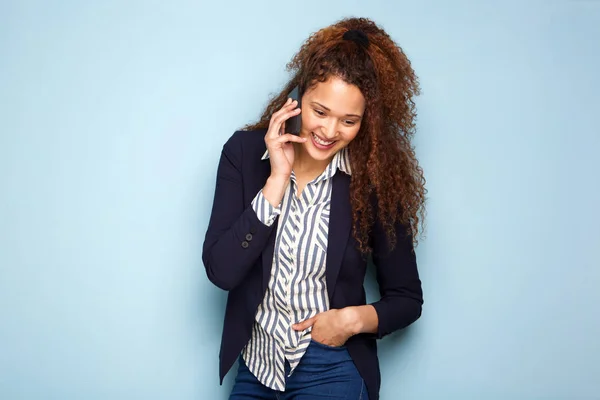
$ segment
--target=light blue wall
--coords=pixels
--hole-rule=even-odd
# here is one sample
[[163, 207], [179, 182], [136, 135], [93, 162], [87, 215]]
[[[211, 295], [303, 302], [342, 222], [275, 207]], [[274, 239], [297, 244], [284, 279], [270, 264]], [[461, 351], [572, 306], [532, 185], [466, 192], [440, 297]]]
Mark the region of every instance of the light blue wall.
[[[600, 128], [600, 1], [456, 2], [313, 1], [293, 2], [105, 1], [0, 1], [0, 399], [225, 399], [233, 379], [230, 373], [223, 388], [217, 385], [217, 359], [225, 295], [206, 280], [200, 256], [212, 198], [216, 165], [221, 147], [232, 131], [257, 117], [268, 97], [286, 81], [284, 65], [309, 33], [346, 15], [373, 17], [403, 46], [420, 78], [424, 94], [419, 99], [417, 150], [428, 179], [429, 205], [427, 237], [417, 249], [426, 300], [423, 317], [410, 328], [381, 342], [382, 399], [600, 399]], [[377, 290], [370, 278], [369, 292]]]

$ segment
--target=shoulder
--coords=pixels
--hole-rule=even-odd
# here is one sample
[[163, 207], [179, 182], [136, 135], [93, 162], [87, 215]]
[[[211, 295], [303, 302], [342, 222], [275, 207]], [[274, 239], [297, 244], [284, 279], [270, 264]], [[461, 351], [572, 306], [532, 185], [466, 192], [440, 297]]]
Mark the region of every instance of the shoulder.
[[264, 137], [266, 133], [266, 129], [258, 129], [260, 130], [237, 131], [227, 140], [223, 147], [222, 154], [227, 160], [239, 170], [253, 171], [261, 165], [261, 159], [266, 150], [266, 146], [264, 141]]
[[224, 151], [231, 154], [232, 153], [239, 156], [244, 155], [244, 158], [249, 157], [256, 157], [260, 160], [266, 149], [266, 146], [264, 141], [264, 137], [266, 133], [266, 129], [260, 129], [258, 130], [244, 131], [242, 130], [236, 131], [227, 141], [224, 146]]
[[225, 145], [227, 147], [242, 147], [244, 151], [251, 149], [255, 147], [260, 147], [265, 148], [264, 138], [266, 133], [266, 129], [260, 129], [258, 130], [254, 130], [248, 131], [240, 130], [235, 132], [227, 141]]

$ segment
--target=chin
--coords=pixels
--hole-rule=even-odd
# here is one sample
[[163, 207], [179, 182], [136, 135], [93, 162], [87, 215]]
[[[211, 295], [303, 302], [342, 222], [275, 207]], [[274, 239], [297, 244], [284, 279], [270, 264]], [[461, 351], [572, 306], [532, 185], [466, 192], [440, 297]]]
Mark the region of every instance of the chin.
[[316, 151], [313, 149], [311, 149], [307, 151], [308, 155], [313, 159], [319, 161], [326, 161], [330, 159], [335, 155], [336, 151], [330, 151], [326, 153], [321, 151]]

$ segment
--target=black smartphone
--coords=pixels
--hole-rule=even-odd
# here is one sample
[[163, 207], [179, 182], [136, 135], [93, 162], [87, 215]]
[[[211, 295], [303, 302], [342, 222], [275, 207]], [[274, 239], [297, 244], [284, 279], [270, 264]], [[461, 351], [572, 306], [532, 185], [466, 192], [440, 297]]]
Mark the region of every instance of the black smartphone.
[[[288, 133], [296, 135], [300, 135], [301, 125], [301, 115], [299, 114], [288, 119], [285, 123], [285, 129], [286, 133]], [[290, 92], [288, 97], [292, 98], [292, 100], [298, 100], [297, 108], [301, 108], [301, 97], [299, 92], [299, 88], [297, 86]]]

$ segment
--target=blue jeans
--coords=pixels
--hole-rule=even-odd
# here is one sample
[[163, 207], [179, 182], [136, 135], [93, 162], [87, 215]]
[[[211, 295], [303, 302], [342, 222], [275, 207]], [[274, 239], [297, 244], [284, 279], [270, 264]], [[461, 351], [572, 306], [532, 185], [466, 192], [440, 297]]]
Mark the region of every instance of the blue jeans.
[[331, 347], [312, 340], [310, 344], [291, 377], [288, 377], [290, 367], [286, 360], [286, 388], [284, 392], [271, 389], [261, 384], [249, 370], [242, 358], [240, 356], [237, 376], [229, 400], [248, 400], [252, 399], [279, 400], [341, 399], [356, 400], [368, 400], [366, 387], [345, 347]]

